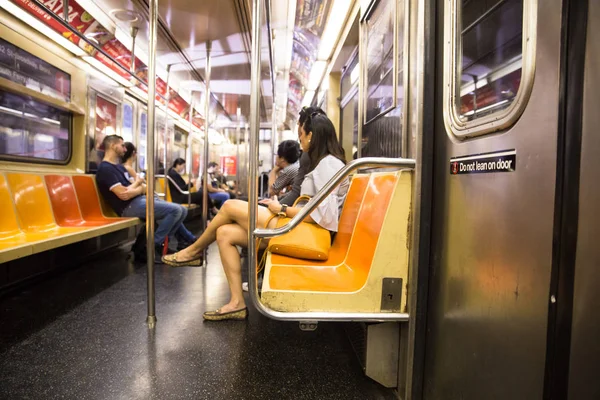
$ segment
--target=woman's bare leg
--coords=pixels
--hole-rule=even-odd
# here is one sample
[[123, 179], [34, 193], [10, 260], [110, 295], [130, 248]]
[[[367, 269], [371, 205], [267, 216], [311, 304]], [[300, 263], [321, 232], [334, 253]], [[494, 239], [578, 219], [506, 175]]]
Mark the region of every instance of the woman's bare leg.
[[231, 294], [230, 302], [220, 308], [220, 312], [224, 313], [238, 310], [246, 307], [242, 290], [241, 264], [240, 255], [236, 245], [247, 247], [247, 231], [237, 224], [228, 224], [220, 227], [217, 231], [217, 242], [224, 271], [227, 277]]
[[[177, 253], [177, 259], [180, 261], [190, 260], [195, 258], [207, 247], [217, 239], [217, 230], [222, 226], [234, 223], [238, 225], [247, 232], [248, 226], [248, 203], [240, 200], [228, 200], [223, 205], [215, 217], [204, 232], [196, 242], [187, 248]], [[267, 220], [272, 214], [266, 207], [258, 207], [257, 226], [264, 229]], [[243, 245], [247, 248], [247, 239]]]

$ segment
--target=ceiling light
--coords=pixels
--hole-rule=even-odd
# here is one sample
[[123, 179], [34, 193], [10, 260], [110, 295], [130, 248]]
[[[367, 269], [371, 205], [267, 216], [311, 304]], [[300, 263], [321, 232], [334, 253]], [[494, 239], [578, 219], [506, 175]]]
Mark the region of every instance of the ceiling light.
[[322, 78], [327, 66], [327, 61], [316, 61], [313, 65], [310, 73], [307, 88], [308, 90], [312, 91], [316, 90], [321, 82]]
[[314, 97], [315, 93], [315, 91], [313, 90], [307, 90], [305, 94], [301, 105], [304, 106], [310, 106]]
[[322, 60], [328, 60], [331, 56], [331, 54], [338, 39], [350, 8], [352, 1], [350, 0], [334, 0], [333, 4], [330, 11], [325, 28], [321, 37], [317, 59]]
[[85, 56], [81, 58], [97, 69], [101, 72], [125, 87], [132, 87], [133, 85], [131, 82], [120, 75], [95, 58], [90, 56]]

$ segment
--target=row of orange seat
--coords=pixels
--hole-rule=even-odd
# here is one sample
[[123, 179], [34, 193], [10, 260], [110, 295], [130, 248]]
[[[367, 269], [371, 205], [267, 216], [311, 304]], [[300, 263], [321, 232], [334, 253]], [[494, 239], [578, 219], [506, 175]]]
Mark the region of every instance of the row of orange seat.
[[136, 218], [119, 218], [107, 211], [97, 190], [94, 177], [89, 175], [46, 175], [17, 172], [0, 173], [0, 209], [2, 213], [0, 220], [0, 263], [105, 234], [130, 227], [141, 222]]

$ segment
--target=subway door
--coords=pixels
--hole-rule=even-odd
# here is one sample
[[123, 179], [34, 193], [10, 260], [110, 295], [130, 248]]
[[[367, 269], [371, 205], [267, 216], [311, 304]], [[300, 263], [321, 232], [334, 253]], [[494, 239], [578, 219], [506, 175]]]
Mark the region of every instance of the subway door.
[[[561, 26], [561, 1], [498, 1], [438, 0], [436, 4], [436, 105], [431, 260], [428, 296], [424, 380], [424, 399], [539, 399], [543, 396], [551, 273], [557, 152]], [[462, 63], [462, 74], [453, 70], [455, 63]]]
[[597, 376], [600, 366], [600, 250], [598, 243], [600, 236], [600, 219], [598, 209], [600, 205], [600, 136], [597, 131], [600, 126], [600, 114], [597, 109], [600, 104], [600, 48], [598, 44], [600, 28], [600, 2], [589, 0], [584, 78], [583, 87], [583, 102], [579, 201], [576, 256], [575, 261], [573, 308], [569, 380], [569, 399], [575, 400], [586, 399], [600, 399], [600, 381]]

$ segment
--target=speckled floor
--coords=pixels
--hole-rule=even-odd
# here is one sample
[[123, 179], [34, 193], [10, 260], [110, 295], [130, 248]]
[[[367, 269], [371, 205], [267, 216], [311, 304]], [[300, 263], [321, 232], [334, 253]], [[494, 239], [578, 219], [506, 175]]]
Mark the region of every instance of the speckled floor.
[[339, 325], [322, 323], [316, 332], [301, 332], [296, 323], [283, 323], [267, 319], [251, 308], [248, 322], [202, 322], [201, 313], [206, 309], [217, 308], [227, 300], [227, 284], [218, 260], [216, 248], [211, 250], [208, 269], [192, 268], [172, 269], [158, 264], [156, 275], [157, 309], [158, 322], [154, 331], [146, 327], [146, 268], [132, 264], [122, 249], [116, 249], [79, 268], [56, 276], [0, 300], [0, 399], [346, 399], [395, 399], [393, 393], [365, 377]]

